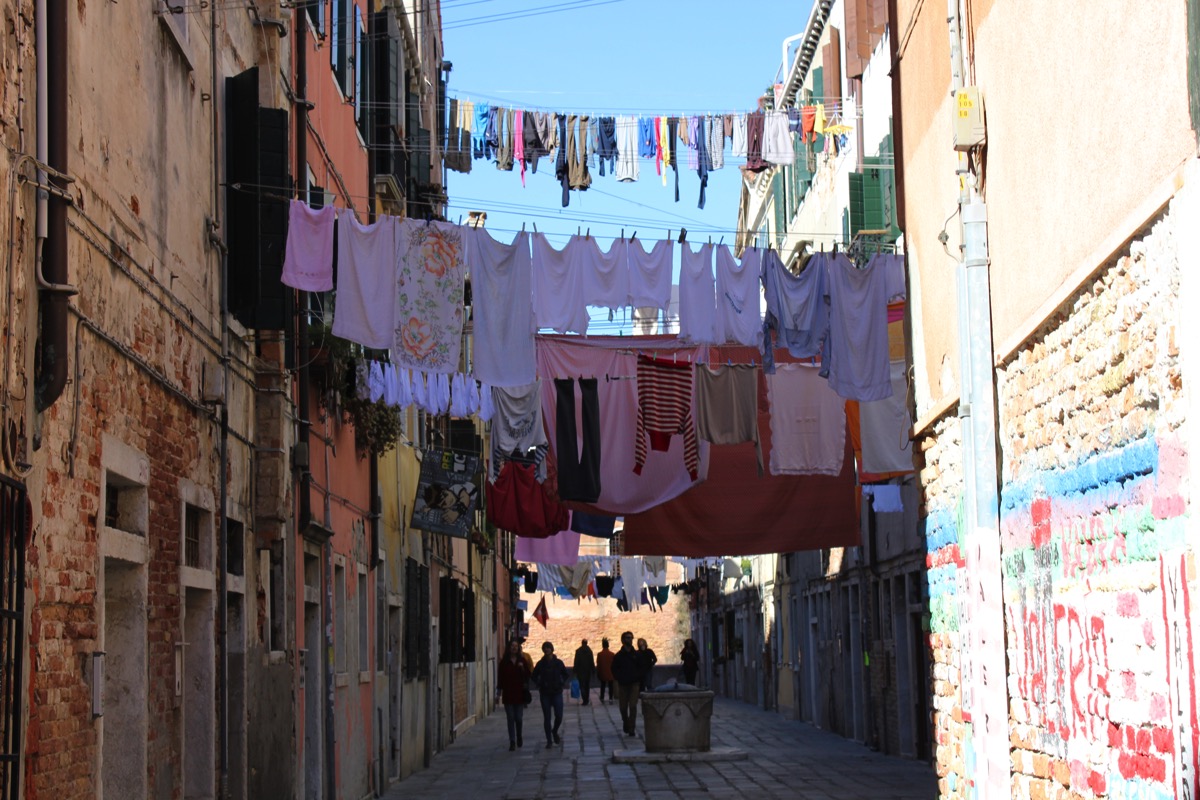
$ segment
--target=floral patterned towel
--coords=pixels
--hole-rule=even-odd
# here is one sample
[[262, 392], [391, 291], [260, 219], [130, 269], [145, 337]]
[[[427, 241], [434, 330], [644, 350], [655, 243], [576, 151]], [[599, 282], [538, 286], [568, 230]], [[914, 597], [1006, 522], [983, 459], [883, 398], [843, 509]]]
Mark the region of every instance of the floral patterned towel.
[[396, 365], [432, 373], [449, 374], [458, 371], [464, 318], [464, 286], [466, 271], [466, 257], [462, 229], [455, 224], [407, 219], [399, 222], [398, 259], [396, 274], [396, 325], [392, 359]]

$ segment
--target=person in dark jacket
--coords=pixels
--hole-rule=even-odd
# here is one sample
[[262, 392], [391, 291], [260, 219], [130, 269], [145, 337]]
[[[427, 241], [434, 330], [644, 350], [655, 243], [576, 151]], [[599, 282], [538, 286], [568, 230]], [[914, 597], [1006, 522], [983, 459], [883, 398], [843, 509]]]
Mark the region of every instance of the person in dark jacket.
[[[532, 676], [534, 684], [538, 687], [543, 714], [547, 748], [561, 741], [558, 731], [561, 726], [564, 708], [563, 701], [563, 690], [569, 684], [570, 676], [564, 663], [554, 653], [554, 645], [547, 641], [542, 644], [543, 657], [534, 668]], [[551, 719], [552, 711], [554, 719], [552, 726]]]
[[573, 666], [574, 674], [579, 683], [580, 689], [581, 705], [590, 705], [590, 685], [596, 666], [592, 650], [588, 646], [588, 640], [583, 638], [581, 646], [575, 652]]
[[653, 673], [654, 666], [657, 662], [657, 657], [654, 651], [648, 647], [647, 641], [643, 638], [637, 639], [637, 655], [641, 669], [641, 674], [640, 691], [645, 692], [652, 688], [650, 685]]
[[617, 684], [619, 706], [625, 735], [636, 736], [637, 706], [642, 678], [641, 663], [633, 646], [634, 637], [632, 632], [627, 631], [621, 634], [621, 648], [613, 658], [612, 671]]
[[685, 640], [680, 656], [682, 667], [684, 682], [691, 685], [697, 685], [696, 681], [698, 673], [700, 654], [697, 645], [693, 639], [689, 638]]
[[499, 664], [498, 687], [505, 710], [511, 751], [523, 745], [523, 714], [526, 702], [525, 696], [531, 675], [517, 641], [511, 640], [508, 645], [507, 652]]

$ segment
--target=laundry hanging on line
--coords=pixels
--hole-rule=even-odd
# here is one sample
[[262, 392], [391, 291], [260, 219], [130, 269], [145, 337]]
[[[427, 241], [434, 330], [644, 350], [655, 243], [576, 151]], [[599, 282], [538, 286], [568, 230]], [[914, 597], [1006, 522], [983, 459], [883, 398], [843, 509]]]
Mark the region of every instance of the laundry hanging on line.
[[731, 158], [746, 158], [745, 170], [754, 172], [795, 163], [794, 136], [806, 147], [814, 147], [823, 135], [829, 148], [844, 149], [852, 127], [842, 120], [840, 103], [818, 104], [796, 108], [745, 113], [706, 113], [690, 115], [625, 115], [603, 116], [553, 111], [520, 109], [456, 98], [451, 101], [450, 141], [447, 152], [447, 168], [469, 173], [471, 159], [493, 161], [498, 169], [511, 171], [516, 160], [524, 186], [526, 167], [536, 173], [540, 157], [549, 156], [555, 161], [555, 175], [563, 187], [562, 206], [569, 206], [571, 191], [585, 191], [593, 184], [593, 170], [618, 182], [636, 182], [640, 177], [640, 160], [653, 161], [665, 188], [667, 184], [664, 166], [674, 169], [678, 203], [679, 152], [683, 153], [684, 168], [695, 171], [700, 182], [698, 208], [704, 208], [708, 173], [724, 168], [727, 147]]

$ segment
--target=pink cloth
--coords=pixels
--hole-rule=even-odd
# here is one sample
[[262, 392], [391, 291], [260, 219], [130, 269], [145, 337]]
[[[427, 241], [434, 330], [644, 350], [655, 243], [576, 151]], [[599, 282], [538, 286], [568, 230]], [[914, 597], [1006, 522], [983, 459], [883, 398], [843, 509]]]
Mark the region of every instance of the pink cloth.
[[767, 375], [768, 395], [770, 406], [770, 425], [773, 443], [769, 462], [771, 475], [839, 475], [843, 470], [846, 424], [845, 403], [819, 374], [819, 367], [797, 364], [779, 364], [774, 375]]
[[333, 245], [336, 210], [333, 206], [315, 209], [300, 201], [292, 200], [289, 209], [289, 224], [284, 263], [281, 280], [283, 284], [304, 291], [319, 292], [333, 290]]
[[517, 536], [514, 558], [519, 562], [574, 566], [579, 561], [579, 550], [580, 534], [567, 529], [543, 539], [530, 538]]
[[[708, 442], [698, 443], [700, 458], [697, 481], [692, 480], [685, 465], [682, 437], [672, 437], [668, 451], [649, 451], [642, 475], [634, 474], [637, 410], [636, 353], [630, 349], [630, 337], [595, 337], [584, 342], [575, 337], [539, 336], [537, 343], [539, 377], [543, 378], [542, 400], [543, 416], [552, 448], [556, 440], [555, 389], [551, 378], [597, 377], [601, 438], [601, 493], [593, 508], [611, 515], [619, 515], [640, 512], [678, 496], [706, 477], [708, 468]], [[637, 337], [638, 349], [645, 351], [660, 350], [668, 359], [674, 352], [679, 361], [695, 362], [700, 350], [696, 348], [680, 348], [674, 338]]]
[[524, 188], [526, 184], [525, 177], [526, 167], [525, 160], [523, 130], [525, 113], [521, 110], [517, 110], [514, 116], [514, 128], [513, 132], [514, 140], [514, 160], [519, 164], [521, 181]]

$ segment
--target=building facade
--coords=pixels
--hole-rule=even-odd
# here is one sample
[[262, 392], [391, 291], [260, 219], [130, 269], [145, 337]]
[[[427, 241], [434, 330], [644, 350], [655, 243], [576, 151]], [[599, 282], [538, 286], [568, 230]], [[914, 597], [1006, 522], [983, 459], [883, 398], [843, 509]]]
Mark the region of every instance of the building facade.
[[[1029, 24], [1039, 10], [1028, 4], [951, 3], [949, 16], [898, 0], [894, 22], [903, 35], [895, 50], [901, 207], [909, 264], [913, 378], [931, 619], [936, 760], [944, 796], [1178, 797], [1193, 794], [1197, 776], [1194, 472], [1194, 327], [1189, 302], [1195, 296], [1193, 214], [1196, 190], [1196, 3], [1173, 3], [1146, 14], [1132, 4], [1057, 7], [1054, 25]], [[1143, 143], [1131, 125], [1104, 126], [1097, 111], [1139, 84], [1138, 103], [1155, 109], [1157, 136]], [[1048, 140], [1032, 146], [1017, 133], [1021, 116], [1040, 107], [1048, 112]]]
[[[391, 413], [391, 440], [371, 439], [363, 409], [343, 368], [366, 355], [327, 336], [332, 297], [292, 291], [279, 282], [290, 198], [337, 207], [366, 223], [379, 214], [439, 217], [446, 205], [442, 164], [448, 62], [442, 57], [440, 5], [326, 0], [286, 11], [264, 2], [233, 10], [202, 4], [116, 6], [13, 0], [0, 5], [10, 24], [4, 35], [6, 87], [0, 132], [7, 149], [9, 188], [0, 201], [10, 232], [6, 292], [0, 596], [0, 794], [4, 797], [363, 797], [420, 768], [493, 704], [495, 656], [509, 623], [511, 542], [486, 536], [480, 514], [470, 541], [424, 535], [408, 526], [421, 452], [447, 437], [482, 454], [485, 438], [478, 422]], [[121, 99], [101, 86], [122, 79]], [[438, 595], [452, 575], [459, 591]]]

